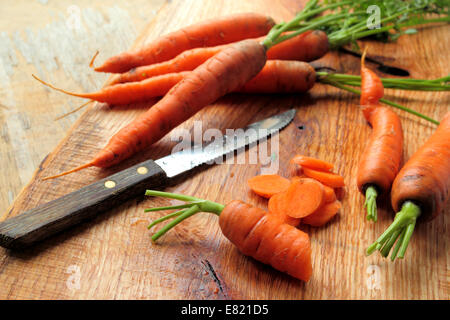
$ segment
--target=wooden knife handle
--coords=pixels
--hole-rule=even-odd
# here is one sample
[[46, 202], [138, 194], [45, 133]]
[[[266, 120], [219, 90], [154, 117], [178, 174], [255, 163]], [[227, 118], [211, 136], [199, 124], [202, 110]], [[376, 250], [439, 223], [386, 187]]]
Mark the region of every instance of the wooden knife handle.
[[118, 206], [127, 200], [144, 194], [146, 189], [161, 188], [167, 183], [167, 177], [164, 171], [152, 159], [139, 164], [103, 179], [57, 199], [8, 219], [0, 224], [0, 246], [12, 249], [23, 248], [74, 225], [93, 217], [102, 212]]

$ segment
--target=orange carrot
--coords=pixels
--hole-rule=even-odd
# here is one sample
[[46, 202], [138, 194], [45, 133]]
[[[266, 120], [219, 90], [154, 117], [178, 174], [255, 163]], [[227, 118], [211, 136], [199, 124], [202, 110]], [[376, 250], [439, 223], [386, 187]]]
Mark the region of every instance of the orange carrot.
[[360, 103], [363, 108], [363, 113], [366, 119], [366, 120], [370, 122], [370, 115], [373, 110], [378, 106], [379, 100], [383, 97], [384, 93], [384, 88], [380, 78], [371, 70], [365, 66], [365, 57], [367, 50], [367, 46], [363, 53], [361, 60], [361, 90]]
[[333, 188], [327, 186], [323, 184], [324, 192], [325, 203], [329, 203], [333, 202], [337, 199], [336, 194]]
[[330, 171], [333, 169], [334, 165], [325, 161], [309, 157], [302, 155], [296, 155], [291, 161], [303, 167], [305, 167], [316, 170], [323, 171]]
[[215, 101], [220, 97], [241, 87], [258, 73], [263, 67], [266, 61], [266, 48], [255, 40], [245, 40], [223, 50], [186, 76], [176, 85], [160, 100], [147, 111], [141, 115], [114, 135], [105, 147], [90, 162], [63, 173], [45, 179], [59, 177], [91, 166], [108, 167], [118, 163], [156, 142], [177, 126], [189, 118], [207, 105]]
[[269, 200], [268, 204], [268, 208], [269, 214], [273, 214], [279, 218], [282, 222], [293, 226], [297, 226], [300, 224], [301, 220], [300, 218], [295, 218], [291, 217], [285, 213], [286, 201], [285, 191], [272, 196]]
[[317, 210], [312, 214], [302, 219], [302, 223], [310, 225], [315, 227], [319, 227], [324, 225], [334, 217], [338, 212], [342, 206], [340, 201], [336, 200], [330, 203], [326, 203]]
[[215, 46], [234, 42], [246, 39], [259, 37], [267, 34], [274, 25], [273, 19], [267, 16], [254, 13], [244, 13], [224, 17], [206, 21], [192, 25], [168, 34], [150, 42], [149, 44], [133, 51], [124, 52], [108, 59], [100, 66], [95, 68], [96, 71], [104, 72], [121, 73], [138, 66], [147, 65], [164, 61], [171, 59], [184, 51], [195, 48]]
[[444, 117], [439, 126], [431, 136], [412, 156], [398, 173], [393, 183], [391, 193], [391, 205], [397, 213], [393, 222], [383, 234], [368, 248], [367, 253], [370, 254], [378, 249], [384, 257], [388, 256], [393, 246], [397, 242], [391, 256], [391, 260], [395, 260], [397, 256], [403, 259], [417, 221], [428, 221], [438, 216], [445, 208], [450, 198], [450, 111]]
[[[146, 195], [172, 198], [188, 202], [189, 207], [184, 206], [183, 210], [158, 219], [151, 224], [149, 228], [171, 217], [177, 217], [152, 236], [152, 240], [155, 241], [173, 227], [185, 219], [201, 211], [214, 213], [219, 216], [219, 225], [224, 236], [234, 244], [243, 254], [251, 257], [265, 264], [269, 264], [276, 269], [304, 281], [308, 281], [312, 274], [311, 253], [310, 240], [307, 234], [290, 225], [283, 223], [278, 217], [263, 210], [252, 206], [241, 201], [233, 201], [224, 206], [220, 204], [192, 197], [151, 190], [147, 190]], [[152, 208], [145, 211], [158, 211], [165, 208]], [[173, 209], [178, 208], [174, 205]]]
[[303, 173], [308, 177], [315, 179], [328, 186], [332, 188], [337, 188], [345, 186], [344, 180], [342, 176], [329, 172], [318, 171], [304, 167], [303, 169]]
[[400, 168], [402, 158], [403, 144], [403, 134], [400, 119], [394, 111], [387, 107], [382, 106], [378, 104], [378, 99], [383, 96], [383, 86], [379, 78], [369, 69], [364, 66], [364, 59], [366, 51], [364, 51], [361, 63], [361, 75], [362, 79], [361, 102], [363, 106], [364, 115], [372, 127], [372, 133], [360, 160], [357, 177], [357, 185], [360, 191], [366, 196], [365, 206], [367, 209], [367, 220], [377, 221], [377, 215], [376, 198], [381, 195], [386, 195], [389, 191], [394, 180]]
[[[271, 60], [267, 62], [261, 71], [253, 78], [243, 85], [233, 91], [248, 93], [277, 93], [306, 92], [315, 84], [315, 72], [311, 65], [304, 62]], [[66, 94], [112, 104], [124, 104], [148, 101], [150, 99], [164, 95], [173, 87], [192, 72], [181, 72], [179, 73], [171, 73], [149, 78], [139, 82], [135, 82], [123, 83], [104, 87], [100, 91], [92, 93], [75, 93], [60, 89], [44, 81], [33, 75], [33, 77], [45, 85]]]
[[290, 180], [275, 174], [270, 175], [260, 175], [250, 178], [247, 182], [251, 190], [262, 197], [269, 198], [274, 195], [281, 192], [285, 191], [290, 185]]
[[283, 212], [287, 215], [294, 218], [302, 218], [311, 214], [319, 208], [325, 202], [324, 193], [324, 189], [321, 183], [311, 179], [305, 178], [302, 179], [294, 180], [286, 191], [284, 192], [285, 198], [281, 198], [284, 202], [284, 208], [281, 206]]
[[[173, 73], [184, 71], [191, 71], [203, 63], [208, 59], [229, 45], [223, 45], [214, 47], [198, 48], [186, 51], [170, 60], [155, 64], [148, 65], [135, 68], [129, 71], [118, 75], [112, 80], [111, 84], [139, 81], [162, 74]], [[326, 34], [322, 31], [308, 31], [274, 46], [267, 51], [267, 56], [268, 60], [284, 60], [311, 61], [321, 57], [327, 51], [328, 43]]]

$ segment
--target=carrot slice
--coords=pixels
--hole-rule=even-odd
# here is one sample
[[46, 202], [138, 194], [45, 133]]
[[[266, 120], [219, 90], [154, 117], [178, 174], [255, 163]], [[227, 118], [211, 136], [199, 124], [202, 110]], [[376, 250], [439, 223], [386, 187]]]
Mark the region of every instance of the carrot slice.
[[278, 175], [259, 175], [249, 179], [247, 182], [251, 190], [262, 197], [269, 198], [276, 194], [284, 191], [288, 189], [291, 183], [290, 180], [285, 178]]
[[283, 212], [293, 218], [302, 218], [311, 214], [319, 208], [324, 202], [324, 189], [322, 184], [312, 179], [306, 178], [295, 179], [285, 192], [284, 205]]
[[325, 203], [329, 203], [333, 202], [337, 199], [336, 194], [333, 188], [329, 187], [323, 184], [324, 190]]
[[268, 204], [268, 208], [269, 214], [272, 214], [276, 216], [284, 223], [294, 226], [298, 226], [300, 223], [301, 219], [299, 218], [294, 218], [289, 216], [284, 212], [286, 200], [285, 201], [286, 193], [282, 192], [275, 195], [270, 198]]
[[303, 173], [307, 176], [311, 178], [315, 179], [328, 186], [333, 188], [337, 188], [345, 186], [344, 180], [342, 176], [330, 172], [326, 172], [310, 169], [305, 167], [304, 169], [303, 167]]
[[312, 214], [302, 219], [302, 223], [317, 227], [322, 226], [324, 225], [334, 217], [338, 212], [342, 206], [341, 202], [337, 200], [335, 201], [330, 203], [326, 203], [315, 212]]
[[334, 165], [325, 161], [301, 155], [296, 155], [291, 161], [295, 163], [304, 167], [321, 171], [330, 171], [333, 169]]

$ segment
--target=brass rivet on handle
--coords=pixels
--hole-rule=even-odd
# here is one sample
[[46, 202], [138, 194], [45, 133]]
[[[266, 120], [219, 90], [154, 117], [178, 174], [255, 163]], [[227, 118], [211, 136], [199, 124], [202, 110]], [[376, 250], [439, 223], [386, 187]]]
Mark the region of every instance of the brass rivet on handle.
[[116, 184], [114, 181], [110, 180], [106, 181], [104, 185], [105, 185], [106, 188], [113, 188], [117, 185]]
[[143, 167], [139, 167], [137, 170], [138, 173], [143, 175], [147, 173], [148, 173], [148, 169], [146, 167], [142, 166]]

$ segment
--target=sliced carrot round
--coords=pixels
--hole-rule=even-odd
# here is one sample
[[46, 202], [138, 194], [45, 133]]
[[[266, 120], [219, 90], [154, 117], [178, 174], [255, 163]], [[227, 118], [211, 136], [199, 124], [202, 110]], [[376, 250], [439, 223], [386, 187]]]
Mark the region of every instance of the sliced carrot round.
[[326, 203], [315, 212], [312, 214], [302, 219], [302, 223], [317, 227], [322, 226], [324, 225], [334, 217], [338, 212], [342, 206], [340, 201], [336, 200], [336, 201], [330, 203]]
[[269, 214], [272, 214], [276, 216], [284, 223], [294, 226], [298, 226], [300, 223], [301, 219], [288, 216], [284, 211], [286, 202], [285, 197], [285, 192], [282, 192], [275, 195], [270, 198], [268, 204], [268, 208]]
[[306, 178], [294, 180], [285, 192], [285, 206], [284, 210], [287, 215], [294, 218], [303, 218], [315, 212], [324, 202], [324, 189], [322, 184], [312, 179]]
[[330, 171], [333, 169], [334, 165], [328, 162], [322, 160], [309, 157], [302, 155], [297, 155], [292, 159], [292, 163], [293, 162], [304, 167], [322, 171]]
[[259, 175], [249, 179], [247, 182], [251, 190], [262, 197], [269, 198], [276, 194], [284, 191], [288, 189], [291, 183], [289, 179], [282, 177], [278, 175]]
[[311, 169], [307, 168], [303, 168], [303, 173], [307, 176], [311, 178], [315, 179], [328, 186], [332, 188], [337, 188], [345, 186], [344, 180], [342, 176], [329, 172], [325, 172]]

